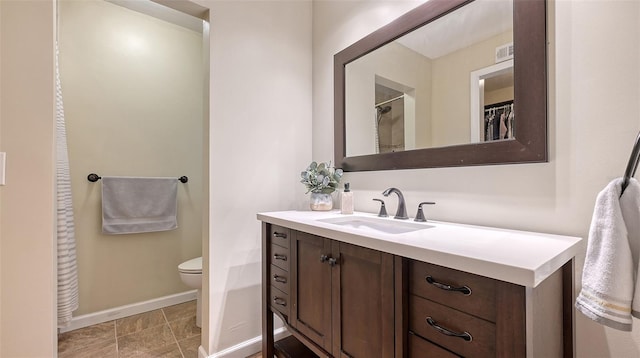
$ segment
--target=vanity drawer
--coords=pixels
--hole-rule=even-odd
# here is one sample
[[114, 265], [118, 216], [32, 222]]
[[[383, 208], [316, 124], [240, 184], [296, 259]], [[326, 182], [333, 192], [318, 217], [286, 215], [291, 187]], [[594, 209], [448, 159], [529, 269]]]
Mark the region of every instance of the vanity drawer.
[[431, 357], [436, 358], [460, 358], [460, 356], [438, 346], [410, 332], [408, 335], [408, 358], [429, 358]]
[[271, 247], [271, 264], [276, 266], [288, 272], [289, 270], [289, 265], [290, 257], [288, 248], [284, 248], [278, 245], [272, 244]]
[[271, 284], [278, 289], [284, 293], [289, 294], [290, 290], [289, 289], [289, 273], [274, 265], [271, 265]]
[[[411, 294], [409, 300], [409, 330], [418, 335], [445, 348], [463, 356], [484, 357], [495, 357], [495, 346], [496, 328], [494, 324], [451, 308]], [[445, 330], [450, 333], [461, 334], [468, 334], [467, 339], [446, 334]]]
[[290, 246], [290, 229], [275, 225], [271, 224], [270, 227], [269, 234], [271, 239], [271, 243], [287, 248], [291, 247]]
[[289, 304], [290, 305], [289, 299], [289, 295], [283, 292], [272, 286], [271, 287], [271, 299], [270, 301], [271, 307], [285, 315], [289, 318], [290, 312]]
[[[419, 261], [410, 260], [409, 269], [409, 289], [411, 293], [485, 319], [495, 323], [496, 313], [496, 281], [492, 279]], [[468, 288], [471, 292], [469, 293], [454, 290]]]

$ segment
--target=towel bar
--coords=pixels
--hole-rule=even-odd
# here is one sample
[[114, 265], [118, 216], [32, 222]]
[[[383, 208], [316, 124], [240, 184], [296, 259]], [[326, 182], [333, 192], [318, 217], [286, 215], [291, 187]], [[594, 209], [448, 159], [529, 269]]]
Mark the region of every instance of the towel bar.
[[633, 146], [631, 155], [628, 162], [623, 179], [622, 186], [620, 197], [624, 192], [629, 183], [630, 178], [634, 176], [638, 167], [640, 159], [640, 133], [639, 133]]
[[[96, 182], [102, 178], [98, 175], [94, 173], [90, 173], [87, 177], [87, 180], [90, 182]], [[188, 177], [186, 176], [182, 176], [178, 178], [177, 179], [182, 183], [187, 183], [188, 181]]]

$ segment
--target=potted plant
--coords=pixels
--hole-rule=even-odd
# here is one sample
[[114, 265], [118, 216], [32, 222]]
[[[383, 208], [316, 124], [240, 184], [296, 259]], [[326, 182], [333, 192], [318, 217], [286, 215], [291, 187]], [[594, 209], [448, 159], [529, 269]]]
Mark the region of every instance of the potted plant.
[[337, 169], [331, 166], [330, 162], [324, 162], [318, 163], [314, 161], [301, 173], [301, 181], [307, 189], [307, 193], [311, 193], [311, 199], [310, 204], [311, 210], [331, 210], [333, 206], [333, 202], [331, 194], [337, 189], [343, 174], [342, 169]]

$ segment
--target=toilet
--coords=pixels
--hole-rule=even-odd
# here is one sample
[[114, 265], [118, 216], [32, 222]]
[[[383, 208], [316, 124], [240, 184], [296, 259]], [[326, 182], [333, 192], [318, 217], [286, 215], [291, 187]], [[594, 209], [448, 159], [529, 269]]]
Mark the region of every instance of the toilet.
[[191, 288], [197, 289], [197, 301], [196, 324], [199, 327], [201, 327], [201, 304], [202, 272], [202, 257], [198, 257], [181, 263], [178, 267], [180, 277], [183, 283], [184, 283]]

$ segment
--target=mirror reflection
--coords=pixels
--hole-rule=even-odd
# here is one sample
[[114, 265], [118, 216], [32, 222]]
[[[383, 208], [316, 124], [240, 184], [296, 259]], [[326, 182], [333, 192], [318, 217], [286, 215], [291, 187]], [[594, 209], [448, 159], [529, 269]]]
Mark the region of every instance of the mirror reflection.
[[517, 134], [517, 121], [514, 115], [513, 34], [513, 4], [511, 0], [476, 0], [449, 14], [454, 16], [443, 16], [345, 65], [345, 116], [346, 156], [354, 156], [493, 141], [513, 140]]

